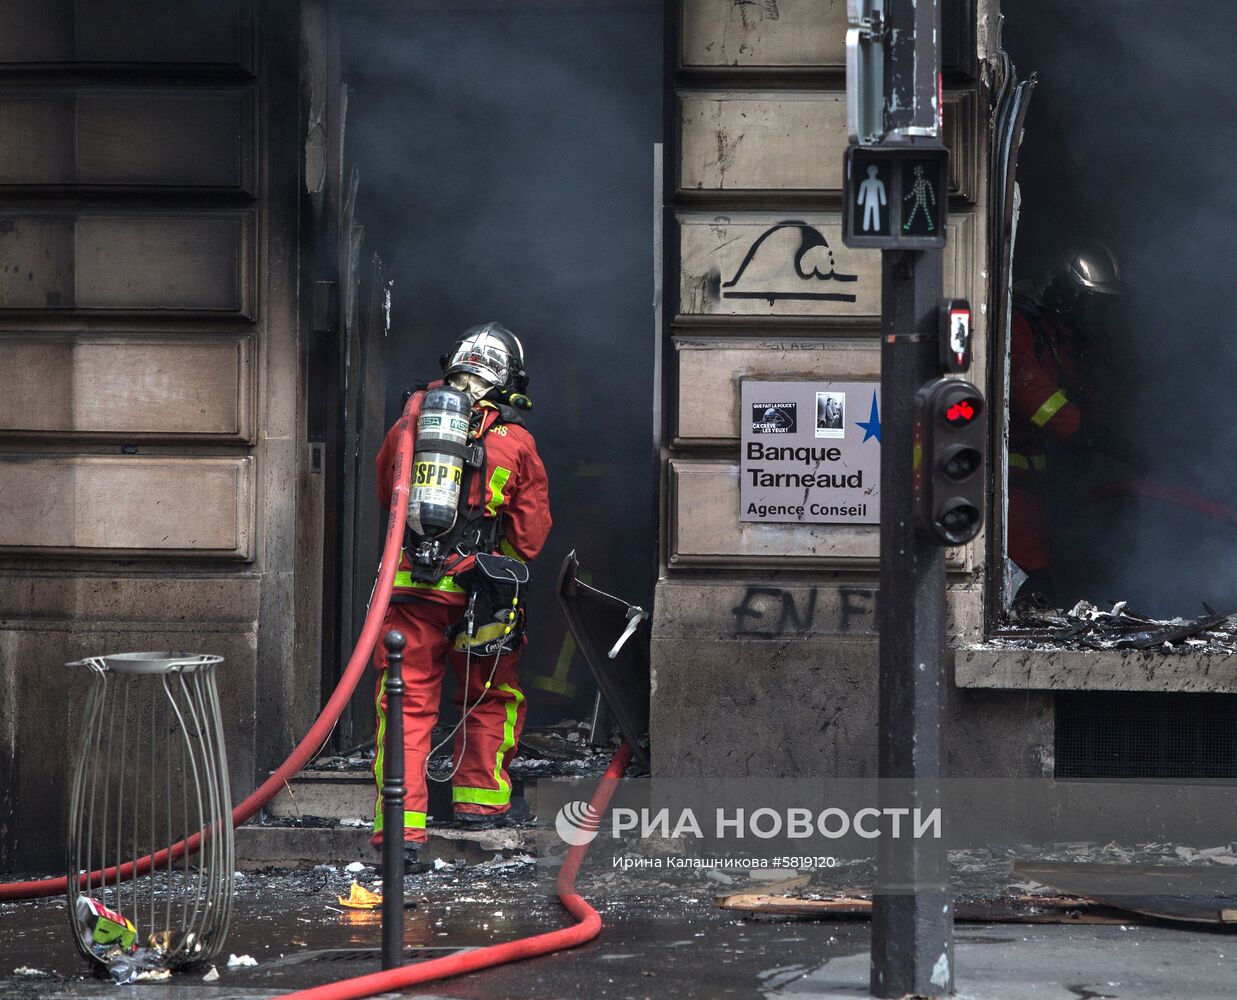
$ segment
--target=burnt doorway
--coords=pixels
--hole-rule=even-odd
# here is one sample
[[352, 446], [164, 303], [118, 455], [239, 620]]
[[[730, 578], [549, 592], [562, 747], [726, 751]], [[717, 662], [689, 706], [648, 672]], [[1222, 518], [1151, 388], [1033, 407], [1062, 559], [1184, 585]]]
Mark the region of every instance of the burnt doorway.
[[[1006, 0], [1004, 44], [1022, 76], [1039, 75], [1025, 124], [1017, 177], [1021, 194], [1013, 272], [1016, 289], [1042, 299], [1046, 277], [1080, 242], [1102, 241], [1120, 262], [1126, 293], [1083, 314], [1082, 369], [1066, 392], [1095, 424], [1098, 447], [1064, 447], [1052, 442], [1021, 459], [1031, 466], [1043, 456], [1046, 502], [1055, 604], [1065, 608], [1084, 598], [1108, 607], [1120, 600], [1153, 617], [1200, 616], [1205, 602], [1219, 612], [1237, 609], [1237, 480], [1230, 457], [1235, 443], [1231, 383], [1237, 360], [1232, 331], [1230, 228], [1237, 201], [1237, 92], [1216, 82], [1229, 78], [1228, 38], [1237, 26], [1237, 7], [1186, 0], [1172, 4], [1142, 0], [1084, 6], [1067, 0]], [[1051, 404], [1038, 415], [1048, 428], [1057, 418]]]
[[657, 497], [653, 448], [654, 145], [660, 138], [662, 118], [662, 5], [654, 0], [619, 0], [567, 3], [475, 0], [449, 5], [393, 0], [343, 6], [342, 41], [349, 154], [361, 174], [357, 208], [371, 244], [381, 247], [392, 289], [386, 376], [388, 424], [396, 419], [406, 388], [439, 375], [438, 357], [469, 326], [498, 319], [525, 343], [535, 407], [528, 418], [550, 477], [554, 531], [534, 569], [528, 648], [520, 670], [533, 722], [588, 717], [596, 689], [568, 633], [553, 592], [560, 563], [572, 548], [600, 587], [649, 607], [655, 574]]

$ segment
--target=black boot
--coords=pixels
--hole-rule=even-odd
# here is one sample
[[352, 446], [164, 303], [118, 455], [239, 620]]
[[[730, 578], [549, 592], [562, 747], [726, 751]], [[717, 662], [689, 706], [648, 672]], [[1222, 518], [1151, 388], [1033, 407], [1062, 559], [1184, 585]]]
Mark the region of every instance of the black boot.
[[514, 796], [511, 800], [508, 811], [501, 813], [477, 813], [455, 812], [453, 825], [458, 828], [468, 830], [483, 830], [521, 825], [530, 821], [533, 817], [525, 799], [520, 796]]
[[405, 875], [412, 875], [421, 874], [429, 870], [431, 866], [429, 862], [420, 860], [420, 844], [406, 841], [404, 845], [404, 869]]

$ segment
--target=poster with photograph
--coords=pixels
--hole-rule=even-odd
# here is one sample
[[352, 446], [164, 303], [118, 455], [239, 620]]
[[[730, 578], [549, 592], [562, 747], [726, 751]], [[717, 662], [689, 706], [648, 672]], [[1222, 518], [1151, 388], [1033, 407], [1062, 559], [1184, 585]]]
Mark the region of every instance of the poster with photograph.
[[843, 438], [845, 433], [845, 406], [846, 398], [844, 392], [827, 391], [816, 393], [816, 422], [815, 437], [820, 438]]

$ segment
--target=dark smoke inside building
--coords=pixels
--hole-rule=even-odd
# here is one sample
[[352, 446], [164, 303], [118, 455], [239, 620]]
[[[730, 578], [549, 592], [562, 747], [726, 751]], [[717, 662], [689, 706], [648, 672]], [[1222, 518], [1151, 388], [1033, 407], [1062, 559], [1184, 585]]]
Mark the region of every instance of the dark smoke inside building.
[[432, 7], [420, 4], [355, 5], [344, 28], [345, 77], [349, 85], [347, 147], [361, 173], [358, 216], [366, 227], [366, 244], [382, 253], [394, 282], [388, 350], [388, 415], [393, 422], [406, 387], [439, 376], [438, 358], [466, 327], [496, 319], [523, 338], [535, 409], [526, 418], [547, 468], [555, 527], [534, 568], [528, 646], [521, 668], [533, 718], [584, 717], [596, 690], [568, 634], [553, 593], [560, 564], [572, 547], [595, 585], [648, 608], [655, 574], [656, 516], [652, 413], [654, 346], [654, 145], [662, 136], [662, 8], [651, 3], [588, 7], [486, 3]]
[[1079, 598], [1110, 604], [1118, 599], [1157, 617], [1200, 615], [1205, 602], [1218, 611], [1237, 610], [1237, 474], [1232, 457], [1237, 438], [1233, 376], [1237, 360], [1237, 312], [1233, 305], [1232, 232], [1237, 210], [1237, 92], [1228, 84], [1237, 5], [1185, 0], [1169, 4], [1147, 0], [1082, 5], [1068, 0], [1022, 0], [1006, 4], [1005, 41], [1021, 77], [1038, 73], [1024, 135], [1018, 177], [1022, 193], [1013, 280], [1039, 282], [1068, 249], [1084, 240], [1102, 240], [1119, 259], [1128, 293], [1123, 299], [1096, 302], [1081, 321], [1084, 335], [1080, 396], [1090, 417], [1130, 450], [1134, 462], [1084, 448], [1048, 448], [1048, 520], [1052, 565], [1052, 599], [1068, 609]]

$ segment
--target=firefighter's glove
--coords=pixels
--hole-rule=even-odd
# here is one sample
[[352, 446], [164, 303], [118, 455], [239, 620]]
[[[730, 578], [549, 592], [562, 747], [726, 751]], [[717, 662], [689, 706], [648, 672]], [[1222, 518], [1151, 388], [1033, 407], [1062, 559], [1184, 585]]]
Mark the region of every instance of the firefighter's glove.
[[1133, 441], [1123, 435], [1085, 416], [1072, 443], [1079, 447], [1108, 455], [1127, 465], [1135, 471], [1141, 473], [1146, 472], [1146, 466]]

